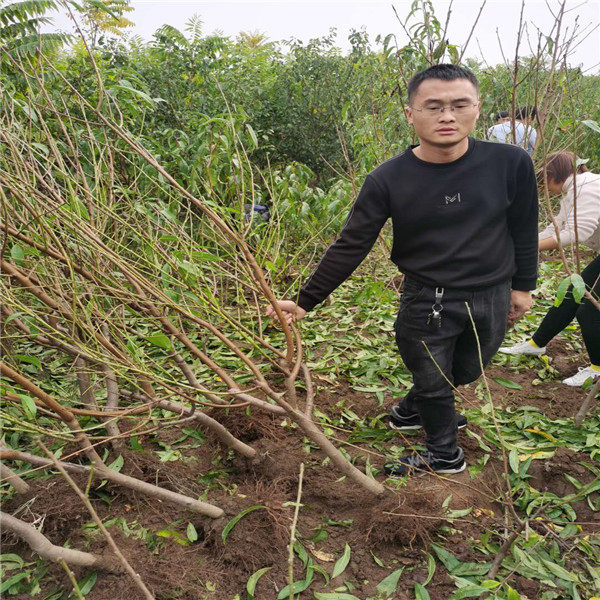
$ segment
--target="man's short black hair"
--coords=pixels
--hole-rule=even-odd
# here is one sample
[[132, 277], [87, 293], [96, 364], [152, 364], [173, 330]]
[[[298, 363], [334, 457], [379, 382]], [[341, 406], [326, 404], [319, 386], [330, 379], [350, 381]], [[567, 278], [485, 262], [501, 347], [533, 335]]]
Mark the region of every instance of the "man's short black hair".
[[503, 119], [508, 117], [509, 116], [509, 112], [505, 110], [506, 111], [500, 111], [495, 114], [495, 120]]
[[437, 79], [446, 81], [450, 81], [458, 79], [466, 79], [473, 84], [478, 93], [479, 87], [478, 80], [472, 72], [464, 67], [451, 64], [437, 64], [415, 74], [409, 81], [407, 90], [409, 103], [410, 103], [422, 82], [428, 79]]
[[515, 119], [522, 120], [529, 118], [534, 119], [537, 115], [535, 107], [527, 106], [521, 106], [516, 109]]

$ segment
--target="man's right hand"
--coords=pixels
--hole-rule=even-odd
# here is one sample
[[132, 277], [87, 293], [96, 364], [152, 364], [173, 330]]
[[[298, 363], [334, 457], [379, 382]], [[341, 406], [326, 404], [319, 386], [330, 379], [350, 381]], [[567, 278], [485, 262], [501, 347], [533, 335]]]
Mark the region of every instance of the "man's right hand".
[[[278, 306], [282, 312], [287, 324], [303, 319], [307, 313], [307, 311], [297, 305], [296, 302], [284, 300], [282, 301], [277, 301]], [[272, 305], [269, 305], [266, 310], [266, 315], [273, 318], [278, 319], [276, 312]]]

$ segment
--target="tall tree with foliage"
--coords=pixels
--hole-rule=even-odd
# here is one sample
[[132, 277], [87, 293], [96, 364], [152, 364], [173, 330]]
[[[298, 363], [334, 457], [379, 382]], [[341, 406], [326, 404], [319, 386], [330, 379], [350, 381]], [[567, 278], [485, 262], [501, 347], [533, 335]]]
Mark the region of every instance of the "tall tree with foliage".
[[22, 56], [31, 55], [40, 50], [47, 53], [59, 47], [68, 40], [69, 36], [62, 33], [53, 32], [41, 33], [41, 26], [52, 24], [52, 19], [47, 16], [48, 12], [58, 8], [58, 3], [54, 0], [23, 0], [15, 2], [2, 2], [0, 8], [0, 53], [15, 56]]
[[104, 34], [111, 34], [119, 36], [123, 34], [122, 30], [135, 24], [124, 16], [134, 10], [130, 5], [129, 0], [85, 0], [79, 9], [84, 16], [84, 21], [88, 29], [90, 44], [95, 47]]

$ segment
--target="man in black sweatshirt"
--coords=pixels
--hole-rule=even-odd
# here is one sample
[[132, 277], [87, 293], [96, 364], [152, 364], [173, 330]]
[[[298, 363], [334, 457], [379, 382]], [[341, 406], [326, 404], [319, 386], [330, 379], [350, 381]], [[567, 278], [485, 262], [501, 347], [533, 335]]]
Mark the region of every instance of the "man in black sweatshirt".
[[314, 273], [302, 287], [297, 301], [278, 301], [287, 321], [299, 320], [345, 281], [368, 254], [385, 222], [391, 217], [393, 226], [393, 244], [391, 259], [405, 275], [401, 304], [395, 324], [396, 342], [402, 358], [413, 377], [413, 386], [401, 403], [391, 409], [390, 426], [398, 430], [425, 428], [427, 451], [384, 464], [385, 473], [395, 477], [418, 469], [450, 474], [465, 470], [464, 454], [457, 442], [457, 429], [467, 421], [455, 412], [453, 386], [472, 382], [481, 375], [481, 363], [487, 364], [501, 344], [508, 324], [516, 322], [531, 306], [531, 291], [536, 287], [538, 206], [536, 179], [533, 164], [527, 153], [516, 146], [480, 141], [469, 137], [479, 115], [480, 104], [477, 79], [467, 68], [441, 63], [416, 74], [409, 83], [407, 118], [421, 142], [382, 164], [367, 176], [338, 239], [327, 250]]

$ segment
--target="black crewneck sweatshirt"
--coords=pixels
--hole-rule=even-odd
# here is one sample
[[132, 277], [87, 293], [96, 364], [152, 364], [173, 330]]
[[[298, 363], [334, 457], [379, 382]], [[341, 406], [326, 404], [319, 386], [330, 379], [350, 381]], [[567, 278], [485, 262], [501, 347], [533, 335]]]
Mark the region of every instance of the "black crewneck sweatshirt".
[[391, 217], [393, 226], [393, 246], [390, 257], [402, 273], [427, 285], [464, 289], [477, 289], [512, 279], [512, 288], [516, 290], [532, 290], [536, 287], [538, 254], [538, 211], [536, 178], [533, 163], [525, 151], [515, 146], [478, 140], [469, 137], [468, 151], [457, 160], [447, 163], [424, 162], [413, 154], [412, 147], [382, 164], [367, 176], [339, 237], [327, 250], [316, 269], [300, 290], [298, 304], [307, 311], [311, 310], [349, 277], [369, 252], [386, 220]]

